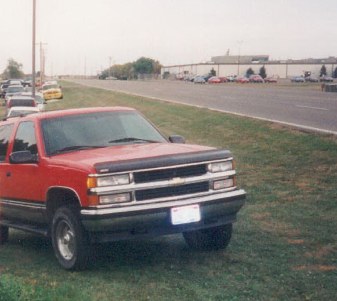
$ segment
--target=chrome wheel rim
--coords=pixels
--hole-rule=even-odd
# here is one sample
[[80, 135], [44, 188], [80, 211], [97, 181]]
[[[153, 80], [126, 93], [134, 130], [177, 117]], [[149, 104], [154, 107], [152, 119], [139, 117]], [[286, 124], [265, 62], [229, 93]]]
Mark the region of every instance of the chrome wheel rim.
[[56, 234], [57, 245], [61, 256], [66, 260], [70, 260], [73, 258], [75, 251], [75, 237], [74, 232], [71, 226], [67, 222], [63, 220], [57, 225]]

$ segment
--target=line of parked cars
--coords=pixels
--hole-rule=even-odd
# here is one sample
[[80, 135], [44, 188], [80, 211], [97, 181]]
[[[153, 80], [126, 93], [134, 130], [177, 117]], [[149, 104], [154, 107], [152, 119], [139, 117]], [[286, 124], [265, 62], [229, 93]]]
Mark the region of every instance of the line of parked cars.
[[43, 111], [45, 110], [45, 105], [47, 100], [54, 99], [63, 99], [63, 94], [61, 88], [56, 81], [52, 81], [44, 83], [38, 90], [35, 94], [35, 96], [33, 99], [33, 94], [31, 90], [31, 84], [22, 80], [18, 79], [11, 79], [2, 82], [0, 86], [0, 95], [4, 100], [4, 104], [6, 108], [6, 117], [13, 117]]
[[301, 75], [299, 76], [295, 76], [290, 79], [292, 81], [290, 82], [298, 83], [313, 82], [311, 83], [324, 82], [333, 82], [334, 80], [332, 77], [328, 76], [315, 77], [314, 75], [305, 76]]
[[242, 76], [236, 77], [238, 76], [232, 76], [222, 77], [206, 75], [188, 76], [186, 76], [183, 80], [192, 82], [196, 84], [203, 84], [207, 83], [211, 84], [215, 84], [231, 82], [244, 83], [277, 83], [277, 78], [273, 77], [268, 77], [264, 79], [259, 75], [255, 74], [252, 75], [248, 77]]

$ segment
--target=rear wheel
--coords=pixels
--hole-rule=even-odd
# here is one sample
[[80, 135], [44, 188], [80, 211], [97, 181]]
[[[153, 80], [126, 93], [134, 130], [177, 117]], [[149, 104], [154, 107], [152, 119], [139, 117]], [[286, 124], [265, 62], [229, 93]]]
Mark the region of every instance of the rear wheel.
[[86, 233], [83, 228], [83, 227], [74, 211], [67, 207], [62, 207], [57, 210], [53, 218], [51, 231], [53, 248], [54, 248], [54, 252], [58, 260], [62, 267], [68, 270], [79, 270], [83, 269], [87, 266], [89, 254], [89, 246]]
[[183, 236], [186, 242], [191, 248], [199, 250], [215, 250], [222, 249], [226, 248], [230, 241], [232, 233], [232, 224], [229, 224], [221, 226], [205, 229], [188, 232], [183, 232]]
[[9, 234], [9, 230], [7, 226], [0, 225], [0, 245], [6, 243], [8, 240]]

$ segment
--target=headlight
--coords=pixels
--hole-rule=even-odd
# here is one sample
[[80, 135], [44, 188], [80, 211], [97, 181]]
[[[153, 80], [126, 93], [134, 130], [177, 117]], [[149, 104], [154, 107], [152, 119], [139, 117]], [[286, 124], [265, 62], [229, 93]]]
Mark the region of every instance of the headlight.
[[102, 177], [98, 177], [97, 180], [97, 185], [98, 187], [105, 186], [112, 186], [121, 185], [125, 185], [130, 183], [130, 178], [129, 174], [122, 174], [118, 175], [115, 175]]
[[99, 197], [99, 200], [100, 204], [120, 203], [129, 202], [131, 201], [131, 194], [129, 193], [119, 193], [121, 194], [104, 195]]
[[99, 177], [90, 177], [88, 178], [87, 183], [88, 188], [102, 187], [105, 186], [113, 186], [130, 184], [131, 180], [129, 174], [118, 174], [120, 175], [115, 175]]
[[227, 188], [234, 187], [235, 185], [235, 178], [226, 178], [228, 179], [217, 180], [213, 182], [213, 190], [225, 189]]
[[208, 164], [208, 170], [213, 173], [222, 172], [233, 170], [233, 161], [225, 161], [221, 162], [217, 162]]

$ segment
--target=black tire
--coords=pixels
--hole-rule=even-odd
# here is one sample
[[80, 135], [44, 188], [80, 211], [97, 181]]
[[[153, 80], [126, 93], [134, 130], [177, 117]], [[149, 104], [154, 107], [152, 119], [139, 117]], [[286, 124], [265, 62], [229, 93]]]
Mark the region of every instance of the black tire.
[[198, 250], [214, 250], [225, 249], [229, 243], [231, 238], [232, 232], [232, 224], [229, 224], [221, 226], [205, 229], [188, 232], [183, 232], [183, 236], [187, 244], [192, 248]]
[[67, 270], [81, 270], [87, 267], [89, 255], [89, 246], [86, 232], [84, 231], [83, 227], [74, 211], [67, 207], [60, 207], [55, 213], [52, 222], [51, 232], [53, 249], [56, 257], [61, 266]]
[[7, 226], [0, 225], [0, 245], [6, 243], [8, 240], [9, 234], [9, 230]]

